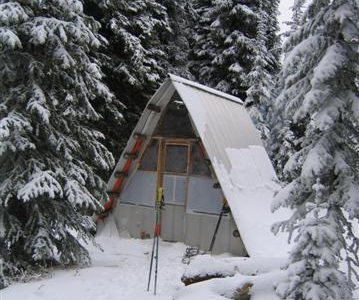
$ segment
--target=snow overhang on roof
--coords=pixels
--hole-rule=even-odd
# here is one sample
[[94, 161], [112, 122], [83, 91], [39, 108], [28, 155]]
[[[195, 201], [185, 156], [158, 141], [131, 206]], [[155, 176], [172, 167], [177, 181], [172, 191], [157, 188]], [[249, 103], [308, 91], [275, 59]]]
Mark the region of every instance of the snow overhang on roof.
[[[276, 222], [288, 217], [288, 211], [271, 213], [271, 204], [274, 194], [279, 188], [276, 182], [276, 175], [262, 143], [258, 132], [239, 98], [232, 96], [179, 77], [170, 74], [168, 79], [164, 82], [148, 103], [158, 105], [163, 111], [176, 90], [186, 106], [193, 124], [198, 135], [201, 139], [222, 189], [231, 209], [232, 214], [249, 255], [260, 257], [270, 257], [287, 256], [288, 249], [287, 236], [274, 236], [271, 231], [271, 226]], [[160, 118], [160, 114], [145, 109], [132, 134], [139, 133], [151, 136]], [[126, 147], [114, 171], [121, 169], [125, 163], [123, 154], [133, 148], [134, 139], [130, 138]], [[109, 188], [111, 189], [115, 181], [114, 175], [109, 181]]]

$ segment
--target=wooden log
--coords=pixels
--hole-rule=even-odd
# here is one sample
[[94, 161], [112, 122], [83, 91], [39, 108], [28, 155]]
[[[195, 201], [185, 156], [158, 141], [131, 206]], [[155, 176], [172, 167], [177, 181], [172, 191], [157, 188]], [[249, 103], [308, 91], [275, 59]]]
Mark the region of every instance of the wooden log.
[[216, 278], [220, 278], [231, 277], [235, 274], [232, 275], [229, 275], [221, 273], [215, 273], [215, 274], [197, 275], [192, 277], [188, 277], [182, 276], [181, 280], [185, 285], [185, 286], [200, 282], [211, 279]]

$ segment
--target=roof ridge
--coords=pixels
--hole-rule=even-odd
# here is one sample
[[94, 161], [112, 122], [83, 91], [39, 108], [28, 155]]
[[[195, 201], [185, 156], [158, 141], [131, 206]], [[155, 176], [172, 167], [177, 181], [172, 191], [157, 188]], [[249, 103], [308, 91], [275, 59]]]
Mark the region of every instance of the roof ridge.
[[199, 89], [208, 93], [216, 95], [226, 99], [243, 105], [243, 100], [237, 97], [228, 94], [206, 86], [192, 81], [170, 73], [168, 73], [170, 80], [175, 82], [184, 84]]

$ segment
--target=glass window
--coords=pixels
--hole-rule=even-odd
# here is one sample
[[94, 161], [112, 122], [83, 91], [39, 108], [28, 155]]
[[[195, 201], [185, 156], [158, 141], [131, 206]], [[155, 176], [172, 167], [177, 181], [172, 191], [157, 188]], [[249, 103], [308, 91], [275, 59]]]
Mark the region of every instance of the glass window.
[[164, 115], [155, 131], [155, 135], [158, 135], [166, 137], [179, 137], [186, 138], [195, 137], [195, 136], [190, 119], [188, 115], [187, 109], [182, 101], [172, 101], [168, 105], [164, 114]]
[[136, 204], [147, 206], [154, 206], [155, 202], [156, 191], [157, 177], [157, 172], [147, 172], [138, 170], [129, 180], [128, 184], [125, 187], [123, 191], [120, 196], [121, 203], [125, 203]]
[[158, 145], [158, 140], [156, 139], [152, 139], [146, 149], [142, 159], [140, 163], [139, 169], [143, 170], [152, 171], [156, 171], [157, 169], [157, 165]]
[[186, 185], [187, 179], [185, 176], [165, 175], [164, 176], [163, 180], [165, 204], [166, 203], [175, 204], [185, 205], [186, 191]]
[[200, 148], [200, 144], [196, 143], [192, 145], [191, 152], [190, 174], [199, 175], [210, 177], [211, 175], [210, 170], [208, 166], [205, 161], [204, 154]]
[[182, 145], [166, 145], [165, 169], [165, 172], [186, 173], [187, 173], [187, 162], [188, 150], [188, 146]]
[[223, 203], [223, 197], [220, 189], [214, 189], [213, 186], [214, 181], [210, 178], [202, 177], [189, 177], [188, 190], [188, 196], [187, 209], [191, 212], [197, 212], [206, 213], [219, 214], [221, 210]]

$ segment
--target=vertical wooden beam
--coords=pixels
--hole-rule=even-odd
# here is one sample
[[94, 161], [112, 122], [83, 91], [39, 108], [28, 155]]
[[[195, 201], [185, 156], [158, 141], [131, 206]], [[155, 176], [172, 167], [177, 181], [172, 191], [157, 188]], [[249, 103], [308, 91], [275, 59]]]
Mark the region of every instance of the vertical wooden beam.
[[165, 142], [163, 138], [160, 138], [159, 141], [158, 150], [157, 169], [157, 189], [161, 187], [163, 187], [163, 176], [165, 157]]
[[[163, 175], [165, 159], [165, 142], [164, 138], [160, 138], [159, 141], [158, 157], [157, 164], [157, 181], [156, 198], [157, 196], [157, 192], [160, 187], [163, 187]], [[163, 220], [163, 211], [161, 208], [160, 213], [160, 219]], [[164, 196], [164, 202], [166, 205], [166, 199]], [[165, 194], [165, 190], [163, 190], [164, 195]]]

